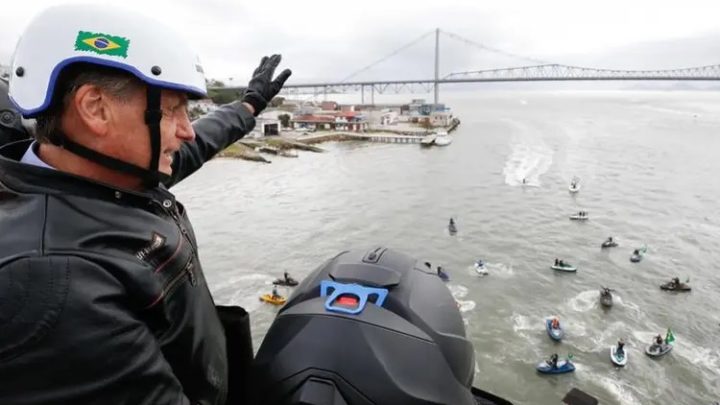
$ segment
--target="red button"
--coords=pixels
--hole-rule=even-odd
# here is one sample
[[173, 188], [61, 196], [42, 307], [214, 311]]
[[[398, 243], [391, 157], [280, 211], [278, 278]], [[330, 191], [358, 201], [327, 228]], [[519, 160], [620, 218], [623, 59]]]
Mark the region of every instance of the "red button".
[[357, 307], [358, 303], [358, 299], [357, 298], [353, 296], [344, 295], [339, 297], [336, 301], [337, 304], [348, 307], [353, 307], [351, 308]]

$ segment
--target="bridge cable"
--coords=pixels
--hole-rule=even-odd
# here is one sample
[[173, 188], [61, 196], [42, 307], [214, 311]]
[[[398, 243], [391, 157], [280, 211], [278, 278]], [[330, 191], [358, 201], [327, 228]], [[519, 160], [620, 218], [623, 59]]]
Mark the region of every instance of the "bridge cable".
[[416, 44], [430, 35], [435, 33], [435, 29], [426, 33], [409, 43], [399, 48], [380, 59], [364, 67], [344, 78], [340, 82], [344, 82], [356, 76], [361, 73], [366, 71], [378, 64], [394, 56], [408, 48]]
[[553, 63], [538, 59], [508, 52], [479, 43], [468, 39], [456, 34], [447, 31], [441, 30], [440, 32], [446, 35], [451, 38], [462, 42], [466, 44], [483, 50], [488, 51], [512, 58], [525, 60], [542, 65], [549, 65], [553, 64]]

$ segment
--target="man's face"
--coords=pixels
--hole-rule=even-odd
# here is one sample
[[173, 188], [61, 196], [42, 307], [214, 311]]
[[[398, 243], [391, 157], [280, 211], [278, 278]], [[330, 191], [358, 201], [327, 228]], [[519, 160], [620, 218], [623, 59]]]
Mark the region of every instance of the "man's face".
[[[133, 93], [127, 102], [113, 100], [113, 122], [111, 126], [111, 135], [114, 139], [112, 155], [122, 160], [144, 168], [149, 168], [151, 152], [149, 129], [144, 120], [144, 115], [146, 108], [146, 92], [144, 88]], [[161, 152], [158, 171], [171, 176], [173, 156], [180, 148], [183, 142], [192, 141], [195, 136], [187, 111], [187, 96], [183, 93], [172, 90], [162, 90], [161, 97], [162, 118], [160, 122], [161, 138]]]

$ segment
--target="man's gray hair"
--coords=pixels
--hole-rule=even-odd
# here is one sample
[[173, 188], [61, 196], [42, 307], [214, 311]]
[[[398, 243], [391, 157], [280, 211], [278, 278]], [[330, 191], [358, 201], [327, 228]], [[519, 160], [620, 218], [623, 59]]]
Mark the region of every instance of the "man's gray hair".
[[61, 140], [57, 138], [61, 130], [62, 117], [77, 89], [84, 85], [89, 84], [97, 86], [121, 102], [129, 101], [132, 94], [142, 88], [142, 82], [130, 73], [117, 69], [85, 63], [78, 63], [65, 68], [56, 82], [53, 99], [49, 108], [41, 115], [36, 118], [35, 139], [40, 143], [56, 143]]

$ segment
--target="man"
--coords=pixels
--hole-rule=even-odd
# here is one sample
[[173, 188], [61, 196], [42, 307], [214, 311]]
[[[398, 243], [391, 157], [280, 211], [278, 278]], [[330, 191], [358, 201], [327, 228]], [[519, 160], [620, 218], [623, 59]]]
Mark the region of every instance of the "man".
[[624, 344], [625, 344], [623, 339], [619, 339], [616, 351], [617, 356], [620, 357], [624, 357]]
[[0, 147], [8, 143], [28, 139], [30, 136], [22, 124], [21, 116], [20, 115], [10, 101], [8, 94], [8, 83], [2, 78], [0, 78]]
[[229, 104], [191, 126], [186, 109], [187, 99], [205, 96], [205, 77], [196, 55], [176, 35], [153, 20], [118, 9], [83, 5], [53, 7], [36, 16], [19, 39], [12, 65], [9, 94], [25, 118], [37, 118], [36, 142], [16, 142], [0, 149], [0, 404], [224, 404], [238, 384], [230, 383], [228, 358], [237, 342], [229, 325], [220, 321], [199, 261], [194, 233], [183, 207], [167, 189], [201, 167], [204, 162], [254, 128], [254, 118], [280, 90], [291, 71], [285, 70], [272, 80], [281, 56], [264, 57], [241, 101]]

